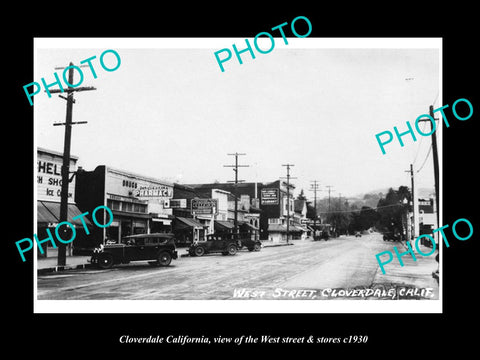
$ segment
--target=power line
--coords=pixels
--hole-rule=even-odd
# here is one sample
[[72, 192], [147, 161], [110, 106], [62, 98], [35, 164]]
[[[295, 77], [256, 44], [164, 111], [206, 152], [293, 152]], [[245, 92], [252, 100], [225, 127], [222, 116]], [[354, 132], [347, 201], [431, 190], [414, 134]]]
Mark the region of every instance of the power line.
[[[345, 213], [360, 212], [363, 210], [361, 209], [354, 209], [350, 210], [342, 210], [324, 211], [320, 211], [319, 214], [338, 213]], [[389, 207], [396, 206], [405, 206], [402, 204], [389, 204], [391, 205], [378, 206], [373, 208], [363, 209], [364, 211], [369, 210], [375, 210]]]
[[249, 165], [239, 165], [238, 162], [238, 156], [247, 155], [244, 153], [240, 153], [234, 152], [236, 153], [228, 153], [227, 155], [231, 156], [235, 156], [235, 164], [233, 165], [222, 165], [225, 167], [232, 167], [234, 172], [235, 172], [235, 180], [233, 181], [228, 181], [234, 183], [234, 199], [235, 197], [234, 206], [234, 233], [238, 235], [238, 192], [237, 187], [239, 182], [244, 182], [244, 180], [239, 180], [238, 177], [238, 168], [243, 167], [249, 167]]
[[430, 145], [429, 149], [425, 158], [422, 164], [418, 170], [416, 171], [417, 173], [421, 171], [427, 160], [429, 156], [432, 149], [432, 146]]
[[[421, 146], [424, 136], [422, 136], [418, 145], [417, 151], [413, 161], [412, 164], [415, 164], [415, 162], [417, 158], [421, 148]], [[425, 122], [421, 125], [423, 126], [422, 131], [422, 133], [424, 133], [425, 127], [426, 126]]]
[[287, 228], [286, 239], [287, 245], [289, 242], [289, 236], [290, 210], [290, 194], [289, 190], [290, 186], [290, 179], [296, 179], [295, 177], [291, 177], [290, 174], [290, 167], [294, 167], [294, 164], [282, 164], [282, 166], [286, 167], [287, 171], [287, 177], [286, 175], [287, 183]]

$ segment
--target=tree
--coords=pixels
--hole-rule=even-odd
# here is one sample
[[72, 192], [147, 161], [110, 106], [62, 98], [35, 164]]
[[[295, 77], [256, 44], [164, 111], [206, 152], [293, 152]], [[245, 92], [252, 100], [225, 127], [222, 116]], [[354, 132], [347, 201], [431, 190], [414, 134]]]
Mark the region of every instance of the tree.
[[400, 186], [397, 191], [390, 187], [385, 198], [380, 199], [378, 202], [377, 209], [378, 218], [376, 226], [379, 230], [403, 234], [404, 230], [406, 213], [408, 212], [408, 205], [412, 197], [408, 187], [404, 186]]
[[342, 234], [347, 232], [349, 228], [350, 223], [352, 219], [352, 213], [346, 209], [338, 202], [333, 202], [331, 205], [331, 210], [327, 214], [327, 222], [332, 225], [336, 234]]
[[378, 214], [375, 210], [370, 207], [364, 205], [361, 209], [359, 216], [359, 223], [360, 227], [359, 230], [366, 230], [374, 226], [378, 218]]
[[313, 220], [317, 215], [315, 212], [315, 209], [311, 202], [307, 202], [307, 212], [306, 217]]

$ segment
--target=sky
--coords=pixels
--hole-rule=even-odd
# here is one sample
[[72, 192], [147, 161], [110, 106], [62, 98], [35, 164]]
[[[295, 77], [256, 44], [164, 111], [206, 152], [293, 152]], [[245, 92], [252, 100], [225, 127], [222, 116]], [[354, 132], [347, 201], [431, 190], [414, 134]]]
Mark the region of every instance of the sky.
[[[71, 153], [79, 157], [78, 165], [89, 171], [100, 165], [107, 165], [147, 176], [187, 184], [234, 180], [234, 171], [222, 165], [234, 164], [234, 157], [226, 154], [238, 152], [247, 154], [239, 157], [239, 164], [250, 165], [239, 170], [239, 180], [269, 182], [287, 175], [283, 164], [294, 164], [290, 172], [297, 195], [301, 188], [311, 199], [310, 182], [317, 179], [320, 189], [319, 198], [328, 196], [326, 185], [332, 186], [332, 196], [352, 196], [391, 187], [410, 186], [410, 175], [406, 172], [412, 162], [416, 171], [424, 164], [416, 178], [416, 186], [433, 188], [433, 170], [430, 138], [417, 135], [417, 142], [405, 135], [403, 148], [396, 139], [385, 147], [387, 153], [383, 156], [374, 134], [397, 127], [405, 132], [407, 120], [413, 125], [417, 117], [428, 112], [429, 105], [441, 107], [441, 50], [438, 43], [413, 39], [354, 40], [309, 38], [289, 39], [288, 45], [276, 37], [275, 48], [268, 54], [255, 53], [255, 60], [247, 53], [242, 54], [243, 64], [239, 64], [235, 57], [224, 63], [225, 72], [221, 72], [213, 53], [223, 48], [244, 47], [245, 39], [238, 38], [196, 39], [36, 39], [34, 81], [54, 82], [54, 71], [61, 77], [63, 71], [55, 68], [96, 56], [92, 63], [97, 74], [96, 80], [88, 68], [82, 68], [84, 76], [82, 86], [94, 86], [97, 90], [76, 93], [72, 121], [88, 121], [88, 124], [73, 125]], [[63, 152], [64, 127], [52, 124], [65, 121], [65, 101], [56, 95], [49, 98], [43, 91], [34, 98], [36, 145]], [[99, 62], [100, 55], [107, 49], [114, 49], [121, 56], [121, 66], [111, 73], [103, 70]], [[107, 53], [104, 58], [107, 66], [115, 66], [115, 56]]]

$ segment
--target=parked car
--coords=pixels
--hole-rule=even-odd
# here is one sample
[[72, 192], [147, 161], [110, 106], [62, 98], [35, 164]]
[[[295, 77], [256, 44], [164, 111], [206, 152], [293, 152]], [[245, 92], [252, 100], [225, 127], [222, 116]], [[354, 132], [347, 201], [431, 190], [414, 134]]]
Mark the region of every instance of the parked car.
[[261, 241], [252, 239], [249, 233], [230, 234], [232, 233], [228, 234], [222, 234], [219, 236], [225, 237], [229, 239], [235, 239], [237, 243], [237, 246], [239, 250], [243, 248], [244, 247], [248, 249], [250, 251], [260, 251], [262, 246], [262, 245]]
[[149, 261], [149, 264], [159, 266], [169, 266], [172, 260], [178, 257], [175, 245], [175, 238], [173, 234], [165, 233], [154, 233], [150, 234], [139, 234], [124, 237], [120, 243], [102, 245], [95, 249], [91, 258], [91, 263], [97, 265], [101, 268], [106, 269], [111, 268], [113, 265], [123, 263], [125, 264], [131, 261]]
[[260, 251], [262, 246], [261, 242], [258, 240], [254, 240], [249, 237], [240, 237], [238, 240], [238, 248], [241, 249], [242, 247], [246, 247], [249, 251]]
[[361, 232], [357, 231], [356, 233], [355, 231], [355, 237], [361, 237], [362, 236]]
[[398, 241], [400, 240], [400, 236], [391, 232], [385, 232], [383, 235], [383, 240], [386, 241]]
[[191, 245], [188, 250], [189, 256], [202, 256], [209, 253], [222, 253], [222, 255], [234, 255], [237, 253], [238, 247], [237, 239], [235, 237], [218, 234], [208, 234], [205, 241], [200, 241]]

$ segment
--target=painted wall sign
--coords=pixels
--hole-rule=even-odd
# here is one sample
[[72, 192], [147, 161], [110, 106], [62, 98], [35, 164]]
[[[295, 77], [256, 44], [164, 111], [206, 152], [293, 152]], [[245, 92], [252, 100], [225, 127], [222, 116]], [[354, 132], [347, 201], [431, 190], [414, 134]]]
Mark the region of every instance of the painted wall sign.
[[261, 190], [261, 205], [278, 205], [279, 203], [279, 189], [275, 188], [266, 188]]
[[[61, 157], [51, 156], [43, 156], [43, 154], [38, 154], [37, 167], [37, 200], [61, 202], [61, 194], [62, 178], [61, 171], [63, 160]], [[68, 197], [68, 203], [74, 203], [75, 176], [69, 184]], [[70, 171], [75, 171], [75, 161], [70, 161]]]
[[218, 207], [218, 199], [192, 199], [191, 202], [191, 209], [192, 213], [199, 214], [211, 214], [215, 212]]

